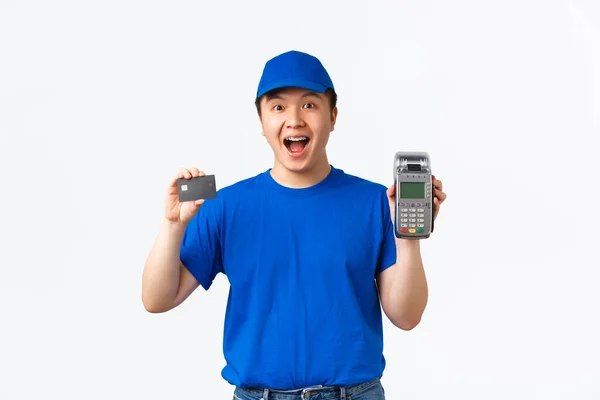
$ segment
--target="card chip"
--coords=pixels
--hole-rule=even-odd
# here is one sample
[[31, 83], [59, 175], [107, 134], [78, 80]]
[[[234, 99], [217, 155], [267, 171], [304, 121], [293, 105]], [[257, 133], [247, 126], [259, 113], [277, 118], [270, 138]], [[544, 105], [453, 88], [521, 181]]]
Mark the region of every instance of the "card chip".
[[188, 188], [187, 185], [182, 185], [181, 188], [182, 191], [187, 191]]

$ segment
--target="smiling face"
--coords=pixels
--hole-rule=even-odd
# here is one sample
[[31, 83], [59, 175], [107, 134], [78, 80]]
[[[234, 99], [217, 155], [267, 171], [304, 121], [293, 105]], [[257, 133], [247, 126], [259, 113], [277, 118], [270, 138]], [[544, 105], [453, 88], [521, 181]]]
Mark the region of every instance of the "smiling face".
[[263, 133], [275, 155], [275, 164], [273, 168], [273, 174], [278, 176], [285, 180], [291, 175], [312, 176], [319, 176], [329, 171], [329, 164], [326, 153], [326, 147], [330, 134], [334, 129], [337, 113], [337, 107], [331, 108], [330, 97], [324, 93], [318, 93], [298, 88], [285, 88], [265, 94], [260, 101], [260, 114]]

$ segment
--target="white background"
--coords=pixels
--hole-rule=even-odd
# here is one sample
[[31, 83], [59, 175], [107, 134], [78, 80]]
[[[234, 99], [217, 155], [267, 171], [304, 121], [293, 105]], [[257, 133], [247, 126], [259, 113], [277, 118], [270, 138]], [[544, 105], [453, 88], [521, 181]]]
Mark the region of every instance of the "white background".
[[600, 131], [600, 5], [596, 0], [422, 1], [333, 2], [63, 1], [0, 1], [0, 232], [0, 399], [165, 399], [232, 398], [232, 387], [219, 376], [224, 363], [221, 350], [222, 328], [228, 285], [221, 274], [210, 291], [197, 290], [181, 307], [162, 315], [147, 314], [141, 302], [141, 270], [162, 218], [164, 187], [181, 166], [195, 166], [215, 175], [220, 188], [261, 172], [272, 166], [272, 152], [262, 136], [253, 101], [263, 65], [271, 56], [295, 48], [318, 56], [331, 74], [339, 96], [339, 118], [327, 149], [333, 166], [389, 186], [395, 150], [429, 151], [435, 176], [442, 180], [447, 195], [432, 237], [421, 244], [431, 297], [421, 325], [407, 333], [385, 321], [385, 353], [388, 363], [383, 382], [389, 399], [600, 399], [598, 200], [597, 138]]

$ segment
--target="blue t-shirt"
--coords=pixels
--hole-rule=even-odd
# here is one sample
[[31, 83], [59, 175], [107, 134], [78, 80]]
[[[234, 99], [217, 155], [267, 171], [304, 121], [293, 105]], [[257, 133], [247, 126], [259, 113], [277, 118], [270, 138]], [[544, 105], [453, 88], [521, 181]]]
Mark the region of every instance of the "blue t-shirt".
[[218, 273], [225, 274], [230, 284], [225, 320], [223, 346], [226, 364], [222, 371], [222, 377], [232, 385], [286, 390], [316, 385], [349, 385], [365, 382], [382, 375], [385, 367], [383, 351], [382, 314], [375, 282], [376, 274], [396, 263], [396, 247], [385, 186], [346, 173], [332, 166], [331, 172], [323, 181], [311, 187], [299, 189], [283, 187], [273, 179], [269, 170], [219, 190], [217, 199], [207, 200], [186, 228], [181, 247], [180, 260], [207, 291]]

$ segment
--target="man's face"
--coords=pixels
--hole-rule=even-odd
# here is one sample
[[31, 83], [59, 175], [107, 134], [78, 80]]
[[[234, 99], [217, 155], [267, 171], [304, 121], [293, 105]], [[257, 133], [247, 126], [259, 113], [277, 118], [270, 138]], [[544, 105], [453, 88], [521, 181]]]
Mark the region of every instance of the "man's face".
[[327, 159], [325, 150], [331, 130], [333, 131], [337, 114], [337, 107], [331, 112], [329, 99], [327, 95], [297, 88], [286, 88], [264, 97], [261, 101], [261, 121], [264, 135], [274, 152], [276, 161], [287, 170], [295, 172], [307, 172], [320, 162]]

